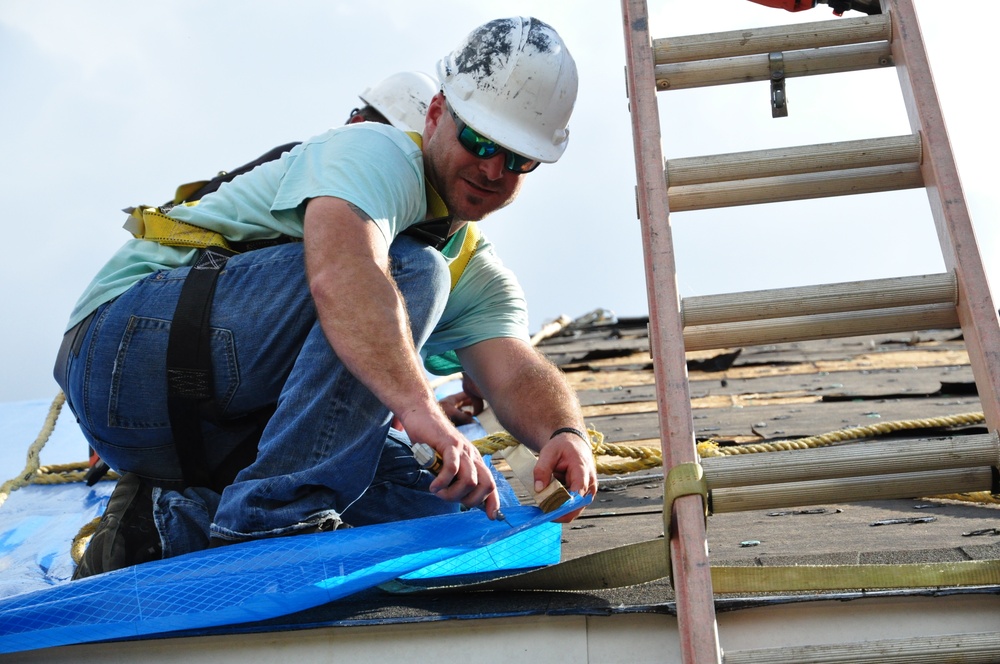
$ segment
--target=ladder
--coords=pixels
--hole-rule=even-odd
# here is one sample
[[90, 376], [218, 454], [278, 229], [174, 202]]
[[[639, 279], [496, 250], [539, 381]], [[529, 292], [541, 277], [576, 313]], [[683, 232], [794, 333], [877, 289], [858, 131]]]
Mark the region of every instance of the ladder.
[[[698, 462], [684, 350], [956, 327], [962, 328], [988, 428], [994, 435], [1000, 428], [1000, 325], [957, 172], [911, 0], [881, 0], [882, 14], [776, 27], [654, 40], [650, 37], [646, 0], [622, 0], [627, 82], [637, 174], [637, 198], [645, 262], [651, 346], [654, 364], [664, 469]], [[678, 291], [669, 212], [917, 188], [925, 188], [947, 272], [941, 274], [680, 299]], [[912, 135], [664, 161], [656, 91], [751, 81], [771, 81], [772, 116], [785, 114], [784, 77], [860, 70], [895, 64]], [[681, 653], [684, 662], [721, 662], [701, 495], [685, 495], [674, 500], [670, 541]]]

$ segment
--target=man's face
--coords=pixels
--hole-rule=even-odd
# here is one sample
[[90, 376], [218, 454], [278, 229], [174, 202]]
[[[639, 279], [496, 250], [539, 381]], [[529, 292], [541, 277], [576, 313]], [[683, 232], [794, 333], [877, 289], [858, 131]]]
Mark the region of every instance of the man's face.
[[443, 95], [439, 93], [432, 101], [428, 109], [424, 133], [424, 163], [426, 177], [438, 192], [457, 221], [477, 221], [512, 202], [520, 189], [522, 176], [504, 168], [504, 152], [485, 159], [477, 157], [466, 150], [457, 140], [457, 126], [447, 109]]

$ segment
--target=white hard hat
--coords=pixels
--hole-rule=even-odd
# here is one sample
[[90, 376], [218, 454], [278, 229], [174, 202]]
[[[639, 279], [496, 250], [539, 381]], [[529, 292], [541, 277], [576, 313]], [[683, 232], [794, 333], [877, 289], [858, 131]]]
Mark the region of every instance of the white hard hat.
[[401, 72], [389, 76], [373, 86], [365, 89], [359, 96], [361, 100], [379, 112], [394, 126], [404, 131], [423, 132], [425, 116], [429, 103], [439, 89], [438, 83], [430, 76], [421, 72]]
[[437, 69], [444, 93], [454, 112], [475, 131], [518, 154], [546, 163], [557, 162], [568, 144], [568, 122], [577, 96], [578, 78], [575, 62], [557, 32], [545, 23], [529, 16], [494, 20], [473, 30], [453, 52], [438, 62]]

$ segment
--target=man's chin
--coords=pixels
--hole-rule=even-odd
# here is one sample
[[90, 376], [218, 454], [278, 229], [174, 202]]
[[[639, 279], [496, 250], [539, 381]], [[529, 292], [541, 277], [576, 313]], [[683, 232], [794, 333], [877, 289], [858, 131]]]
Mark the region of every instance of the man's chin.
[[459, 205], [449, 208], [455, 219], [468, 222], [479, 221], [487, 217], [502, 206], [496, 205], [491, 205], [480, 199], [479, 201], [468, 200]]

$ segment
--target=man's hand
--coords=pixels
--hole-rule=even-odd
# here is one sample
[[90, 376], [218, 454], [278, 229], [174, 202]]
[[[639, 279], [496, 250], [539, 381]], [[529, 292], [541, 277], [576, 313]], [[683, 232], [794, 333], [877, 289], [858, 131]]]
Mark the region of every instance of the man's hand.
[[[561, 433], [549, 441], [543, 446], [534, 470], [535, 492], [543, 490], [554, 478], [558, 480], [569, 490], [583, 496], [595, 497], [598, 487], [598, 483], [591, 445], [573, 433]], [[575, 519], [585, 508], [581, 508], [556, 520], [560, 523], [567, 523]]]
[[440, 455], [442, 462], [436, 478], [429, 487], [430, 491], [443, 500], [460, 503], [467, 508], [475, 508], [482, 505], [490, 518], [495, 519], [500, 508], [500, 501], [495, 482], [479, 451], [452, 426], [442, 427], [442, 415], [440, 410], [436, 413], [429, 413], [425, 410], [413, 410], [400, 416], [401, 423], [411, 441], [426, 443]]
[[470, 395], [463, 391], [441, 398], [439, 402], [440, 407], [451, 422], [457, 425], [462, 425], [474, 423], [474, 416], [480, 414], [484, 408], [484, 401], [480, 398]]
[[[585, 428], [576, 395], [561, 372], [526, 342], [513, 338], [496, 338], [483, 341], [458, 351], [463, 367], [471, 374], [503, 426], [521, 442], [539, 454], [534, 476], [537, 489], [545, 488], [555, 476], [566, 488], [583, 496], [595, 496], [598, 486], [596, 469], [590, 442], [572, 433], [565, 432], [552, 437], [553, 432], [564, 427]], [[561, 518], [559, 522], [571, 522], [583, 510], [577, 510]]]

